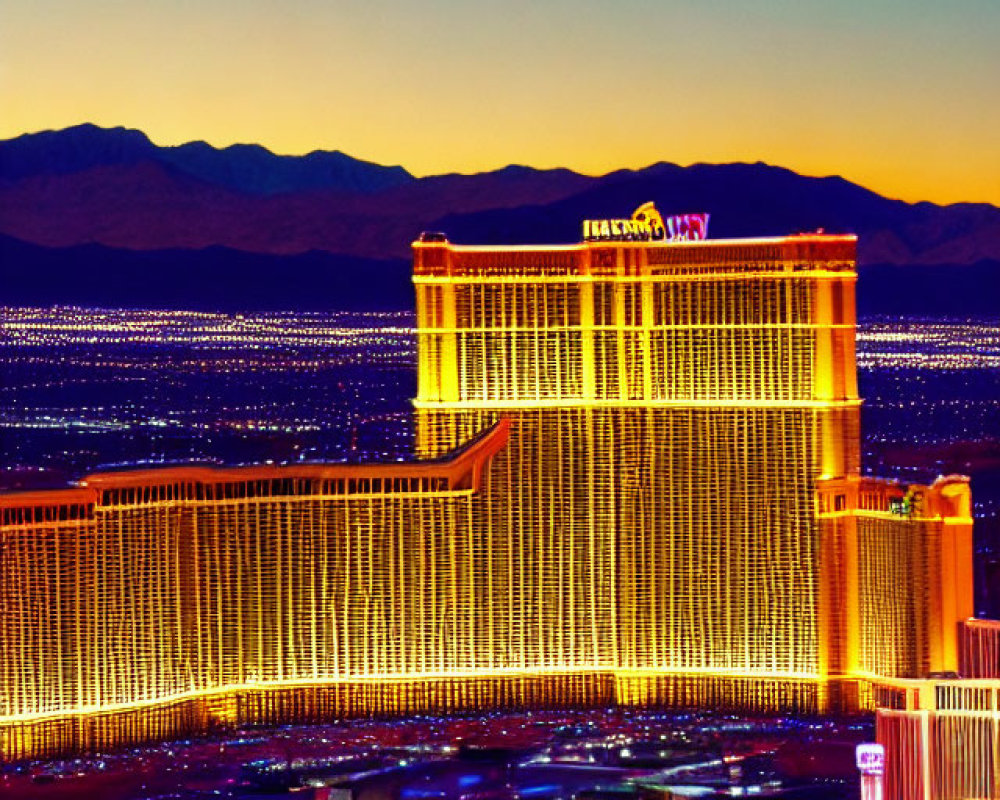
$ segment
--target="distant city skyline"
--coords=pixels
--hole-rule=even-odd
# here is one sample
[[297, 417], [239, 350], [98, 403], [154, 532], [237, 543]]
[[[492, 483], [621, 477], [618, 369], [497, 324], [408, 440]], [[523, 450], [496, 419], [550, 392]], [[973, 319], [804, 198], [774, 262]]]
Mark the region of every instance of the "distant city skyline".
[[887, 196], [936, 202], [1000, 202], [1000, 94], [995, 81], [1000, 71], [1000, 5], [990, 0], [933, 3], [928, 0], [825, 3], [782, 0], [737, 5], [711, 0], [692, 5], [675, 2], [515, 2], [487, 7], [445, 0], [423, 3], [388, 0], [382, 4], [304, 0], [281, 4], [267, 0], [123, 3], [112, 0], [10, 0], [0, 12], [0, 138], [87, 122], [141, 129], [162, 146], [202, 139], [216, 146], [253, 142], [285, 155], [333, 149], [383, 164], [400, 164], [416, 175], [486, 171], [514, 162], [540, 168], [565, 167], [591, 175], [663, 161], [676, 163], [762, 161], [813, 175], [837, 174]]

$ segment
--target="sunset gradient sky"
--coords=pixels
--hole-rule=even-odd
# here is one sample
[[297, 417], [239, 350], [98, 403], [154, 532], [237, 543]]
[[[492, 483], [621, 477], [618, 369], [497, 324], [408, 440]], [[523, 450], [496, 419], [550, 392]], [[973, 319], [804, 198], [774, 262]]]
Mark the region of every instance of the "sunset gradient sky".
[[760, 0], [753, 2], [654, 0], [569, 0], [493, 2], [378, 0], [4, 0], [0, 5], [0, 138], [85, 122], [140, 128], [160, 145], [203, 139], [217, 146], [254, 141], [282, 154], [332, 148], [379, 163], [403, 165], [415, 174], [482, 171], [513, 163], [599, 173], [664, 161], [679, 163], [763, 160], [809, 174], [839, 174], [887, 195], [910, 200], [1000, 202], [1000, 0]]

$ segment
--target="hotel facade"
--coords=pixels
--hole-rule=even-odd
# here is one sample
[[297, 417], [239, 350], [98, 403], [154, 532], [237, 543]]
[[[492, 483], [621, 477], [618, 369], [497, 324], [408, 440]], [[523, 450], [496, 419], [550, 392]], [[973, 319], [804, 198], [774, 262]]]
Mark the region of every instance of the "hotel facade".
[[413, 245], [418, 335], [417, 460], [408, 464], [174, 469], [92, 475], [74, 489], [0, 496], [0, 751], [9, 758], [91, 749], [238, 724], [486, 708], [604, 704], [684, 706], [802, 712], [873, 709], [882, 687], [960, 670], [959, 628], [972, 614], [971, 513], [967, 479], [951, 475], [929, 486], [909, 486], [861, 476], [854, 338], [855, 237], [817, 234], [755, 240], [591, 241], [559, 247], [469, 247], [432, 236]]

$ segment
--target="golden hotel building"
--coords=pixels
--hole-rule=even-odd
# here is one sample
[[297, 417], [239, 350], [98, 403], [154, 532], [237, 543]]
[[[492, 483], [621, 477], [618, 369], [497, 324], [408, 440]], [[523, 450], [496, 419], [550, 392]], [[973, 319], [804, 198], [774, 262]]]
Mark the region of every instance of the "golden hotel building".
[[873, 685], [959, 669], [958, 624], [972, 614], [970, 491], [961, 477], [910, 487], [859, 476], [859, 414], [854, 355], [855, 237], [816, 234], [769, 239], [671, 242], [593, 241], [559, 247], [469, 247], [433, 238], [413, 244], [418, 331], [417, 457], [411, 464], [154, 470], [89, 476], [76, 490], [0, 496], [0, 749], [10, 757], [94, 748], [235, 724], [533, 705], [627, 704], [808, 711], [873, 707]]
[[869, 682], [879, 677], [911, 677], [957, 669], [957, 622], [971, 615], [971, 523], [966, 480], [946, 477], [931, 487], [908, 487], [859, 476], [859, 409], [854, 352], [855, 237], [809, 235], [774, 239], [653, 243], [591, 242], [569, 247], [481, 248], [430, 242], [415, 245], [419, 345], [418, 446], [423, 456], [441, 455], [500, 418], [510, 421], [510, 440], [484, 476], [484, 491], [472, 500], [474, 526], [486, 540], [490, 563], [500, 554], [500, 574], [482, 592], [489, 619], [509, 619], [500, 639], [485, 643], [479, 661], [490, 668], [611, 670], [619, 702], [811, 709], [867, 707]]

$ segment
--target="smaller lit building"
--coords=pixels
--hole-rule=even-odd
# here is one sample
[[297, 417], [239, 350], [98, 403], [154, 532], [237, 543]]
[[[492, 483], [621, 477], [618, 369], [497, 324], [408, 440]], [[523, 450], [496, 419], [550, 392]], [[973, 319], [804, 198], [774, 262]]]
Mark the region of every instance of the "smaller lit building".
[[886, 797], [892, 800], [949, 800], [961, 798], [1000, 798], [1000, 620], [968, 619], [959, 625], [959, 674], [942, 674], [936, 679], [888, 682], [875, 690], [878, 741], [884, 745], [886, 757]]
[[885, 748], [885, 795], [888, 800], [959, 800], [963, 798], [1000, 798], [1000, 680], [964, 679], [928, 679], [910, 681], [898, 680], [876, 687], [877, 739]]

